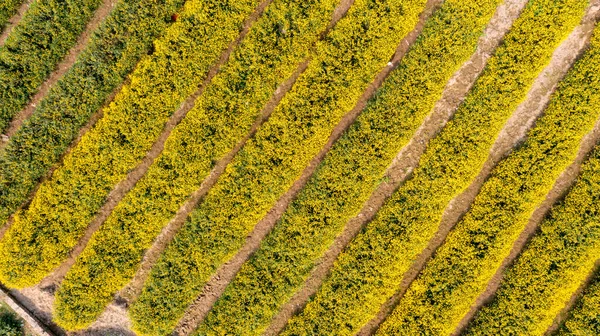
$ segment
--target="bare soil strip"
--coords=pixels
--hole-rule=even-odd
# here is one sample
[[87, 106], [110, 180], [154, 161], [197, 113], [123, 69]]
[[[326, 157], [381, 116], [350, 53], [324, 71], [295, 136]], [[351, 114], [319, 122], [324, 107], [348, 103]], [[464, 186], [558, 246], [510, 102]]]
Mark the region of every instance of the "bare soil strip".
[[[31, 191], [26, 200], [17, 210], [18, 211], [28, 206], [32, 200], [40, 185], [50, 178], [55, 170], [60, 166], [66, 156], [77, 146], [84, 134], [94, 127], [96, 123], [103, 115], [103, 111], [114, 98], [124, 85], [128, 85], [131, 79], [127, 78], [125, 81], [115, 88], [111, 94], [106, 98], [104, 103], [91, 117], [87, 124], [79, 130], [77, 137], [71, 143], [60, 157], [56, 164], [50, 168], [46, 175], [42, 177], [33, 190]], [[13, 222], [14, 218], [14, 214], [12, 214], [3, 226], [0, 226], [0, 238], [1, 240], [8, 229], [9, 229]]]
[[470, 60], [464, 64], [448, 83], [441, 98], [436, 104], [432, 113], [419, 128], [413, 138], [398, 155], [386, 173], [388, 180], [379, 187], [365, 204], [360, 214], [349, 221], [342, 234], [336, 238], [332, 246], [324, 255], [313, 270], [304, 285], [282, 308], [272, 321], [264, 335], [276, 335], [284, 328], [288, 320], [305, 306], [310, 297], [314, 295], [327, 275], [335, 260], [344, 248], [373, 217], [382, 204], [410, 174], [418, 163], [420, 156], [424, 152], [427, 142], [439, 132], [460, 104], [483, 69], [488, 59], [510, 26], [512, 20], [507, 21], [506, 17], [516, 16], [520, 11], [520, 7], [515, 14], [510, 15], [513, 0], [508, 2], [500, 7], [479, 42], [477, 50]]
[[292, 76], [278, 87], [274, 94], [263, 110], [259, 119], [253, 124], [249, 133], [241, 140], [236, 145], [226, 156], [219, 160], [211, 172], [204, 180], [199, 189], [195, 191], [178, 211], [175, 216], [167, 225], [153, 243], [153, 245], [146, 251], [141, 264], [133, 279], [117, 296], [125, 301], [127, 306], [138, 297], [149, 274], [151, 269], [155, 264], [163, 251], [167, 247], [184, 224], [187, 218], [197, 205], [204, 197], [208, 191], [212, 188], [233, 158], [250, 138], [252, 138], [258, 129], [269, 117], [282, 98], [291, 88], [299, 76], [304, 72], [308, 65], [309, 59], [300, 64]]
[[569, 313], [583, 293], [584, 290], [591, 284], [600, 268], [600, 259], [595, 264], [594, 269], [590, 272], [586, 278], [580, 285], [563, 308], [555, 318], [552, 325], [547, 330], [544, 335], [547, 336], [551, 335], [556, 332], [569, 315]]
[[37, 93], [32, 98], [27, 106], [17, 114], [10, 124], [0, 142], [0, 150], [4, 148], [8, 143], [8, 139], [16, 133], [26, 119], [28, 119], [34, 112], [36, 107], [48, 93], [49, 91], [72, 66], [76, 62], [77, 58], [87, 45], [92, 34], [111, 12], [118, 0], [104, 0], [100, 7], [96, 10], [92, 19], [87, 25], [85, 30], [79, 37], [75, 46], [72, 47], [65, 58], [59, 63], [54, 71], [39, 88]]
[[0, 34], [0, 48], [4, 45], [8, 37], [14, 28], [21, 20], [23, 16], [33, 2], [35, 0], [25, 0], [19, 8], [17, 12], [13, 17], [9, 19], [5, 28]]
[[[245, 22], [238, 38], [230, 44], [222, 54], [218, 62], [213, 65], [209, 71], [206, 78], [197, 91], [184, 102], [167, 123], [163, 132], [141, 163], [129, 174], [125, 180], [120, 182], [109, 194], [107, 203], [102, 207], [97, 216], [90, 224], [84, 236], [72, 251], [69, 258], [51, 274], [34, 287], [24, 289], [19, 293], [23, 299], [32, 302], [31, 306], [36, 308], [36, 313], [45, 323], [52, 324], [52, 316], [54, 297], [54, 292], [70, 268], [75, 262], [78, 255], [82, 252], [94, 233], [101, 225], [122, 198], [145, 173], [153, 161], [161, 152], [165, 142], [171, 131], [183, 118], [187, 112], [193, 108], [195, 99], [201, 94], [206, 86], [218, 72], [220, 68], [226, 61], [233, 50], [248, 32], [251, 25], [260, 16], [271, 0], [264, 0], [255, 10], [255, 11]], [[112, 303], [104, 313], [89, 329], [71, 334], [76, 336], [89, 335], [105, 335], [109, 333], [115, 333], [121, 335], [134, 335], [129, 329], [131, 324], [124, 308]], [[91, 119], [89, 123], [80, 131], [77, 140], [72, 143], [67, 152], [76, 146], [83, 135], [92, 128], [96, 121], [102, 117], [102, 108]], [[119, 90], [126, 82], [114, 90], [106, 103], [111, 101]], [[50, 172], [46, 178], [52, 174]]]
[[[19, 303], [25, 306], [30, 311], [57, 335], [66, 335], [66, 332], [52, 322], [52, 313], [54, 298], [53, 294], [57, 286], [45, 287], [43, 290], [41, 285], [30, 288], [27, 288], [20, 291], [11, 290], [11, 293]], [[43, 182], [51, 177], [53, 173], [63, 160], [63, 159], [79, 142], [85, 133], [90, 130], [103, 115], [102, 111], [114, 98], [124, 85], [129, 84], [129, 77], [124, 82], [117, 87], [106, 99], [102, 107], [93, 115], [85, 126], [81, 128], [76, 138], [69, 146], [56, 165], [50, 169], [48, 173], [42, 178], [36, 187], [30, 194], [26, 202], [23, 203], [19, 209], [26, 207], [31, 201], [37, 190]], [[14, 220], [12, 215], [5, 225], [0, 228], [0, 240]], [[104, 320], [115, 320], [112, 316], [107, 317], [101, 316], [98, 321], [104, 325]], [[106, 330], [114, 333], [117, 328], [112, 327]], [[125, 331], [117, 334], [126, 335]], [[96, 335], [107, 335], [102, 333]], [[111, 312], [111, 309], [106, 310]], [[95, 334], [89, 334], [90, 336]]]
[[[161, 232], [159, 236], [154, 241], [152, 246], [146, 251], [141, 264], [131, 282], [117, 295], [117, 299], [124, 300], [123, 304], [127, 306], [137, 298], [141, 292], [144, 284], [149, 275], [150, 270], [156, 263], [162, 252], [170, 243], [181, 228], [189, 215], [214, 185], [225, 170], [226, 166], [232, 161], [235, 156], [250, 138], [252, 138], [260, 126], [267, 121], [270, 116], [281, 100], [292, 87], [298, 78], [306, 69], [311, 59], [307, 59], [299, 65], [295, 72], [283, 83], [278, 87], [271, 98], [260, 113], [260, 117], [255, 121], [247, 135], [241, 140], [236, 145], [227, 155], [220, 159], [210, 173], [204, 180], [198, 190], [195, 191], [178, 211], [174, 217]], [[354, 2], [354, 0], [342, 0], [335, 9], [330, 23], [320, 37], [324, 37], [345, 14], [350, 7]]]
[[264, 0], [245, 21], [241, 33], [228, 47], [221, 55], [219, 60], [211, 67], [204, 80], [197, 91], [187, 98], [180, 107], [171, 117], [166, 124], [163, 131], [144, 158], [137, 167], [130, 172], [126, 178], [117, 184], [109, 194], [106, 202], [87, 228], [85, 233], [76, 246], [72, 250], [68, 259], [64, 262], [50, 275], [41, 282], [42, 285], [56, 284], [60, 283], [68, 271], [75, 262], [80, 253], [84, 250], [92, 236], [101, 226], [128, 191], [132, 189], [135, 185], [145, 174], [155, 159], [159, 156], [163, 149], [166, 141], [172, 131], [177, 125], [194, 106], [195, 100], [202, 94], [209, 83], [229, 57], [231, 53], [246, 35], [253, 24], [272, 0]]
[[[175, 335], [189, 335], [204, 319], [214, 304], [223, 293], [226, 287], [233, 279], [245, 261], [260, 247], [260, 243], [275, 225], [291, 201], [304, 186], [335, 142], [355, 120], [362, 111], [370, 98], [382, 84], [385, 79], [406, 53], [419, 35], [424, 25], [425, 20], [429, 17], [435, 8], [442, 1], [438, 0], [429, 0], [426, 6], [426, 10], [421, 14], [419, 23], [415, 29], [401, 41], [391, 61], [391, 65], [383, 69], [365, 91], [353, 109], [345, 115], [332, 131], [327, 143], [312, 160], [292, 186], [277, 202], [265, 217], [257, 223], [252, 232], [247, 236], [245, 244], [232, 259], [220, 267], [207, 283], [202, 292], [195, 301], [188, 309], [175, 330]], [[344, 5], [348, 10], [352, 2], [346, 2]]]
[[24, 320], [28, 326], [27, 327], [37, 335], [40, 336], [54, 336], [54, 333], [47, 328], [25, 307], [20, 304], [8, 291], [3, 288], [0, 288], [0, 300], [4, 302]]
[[[529, 110], [531, 114], [531, 119], [526, 121], [527, 126], [523, 127], [515, 133], [507, 127], [498, 139], [503, 143], [496, 142], [497, 146], [506, 148], [513, 137], [519, 141], [524, 140], [526, 130], [535, 120], [537, 114], [541, 114], [549, 101], [551, 95], [557, 87], [558, 83], [585, 49], [589, 41], [596, 22], [600, 15], [600, 5], [591, 5], [583, 21], [557, 49], [550, 64], [538, 79], [531, 90], [527, 101], [521, 106], [517, 112]], [[543, 219], [553, 204], [562, 198], [568, 191], [577, 178], [581, 165], [600, 138], [600, 120], [591, 132], [584, 137], [575, 160], [559, 177], [541, 205], [536, 209], [518, 238], [514, 243], [510, 253], [505, 259], [488, 284], [485, 291], [478, 297], [468, 313], [462, 319], [453, 335], [459, 335], [474, 317], [479, 309], [493, 298], [501, 282], [505, 270], [516, 259]], [[489, 159], [477, 180], [481, 180], [480, 188], [485, 177], [480, 176], [490, 165]], [[511, 118], [510, 122], [518, 124], [518, 119]], [[538, 102], [528, 99], [532, 98]]]

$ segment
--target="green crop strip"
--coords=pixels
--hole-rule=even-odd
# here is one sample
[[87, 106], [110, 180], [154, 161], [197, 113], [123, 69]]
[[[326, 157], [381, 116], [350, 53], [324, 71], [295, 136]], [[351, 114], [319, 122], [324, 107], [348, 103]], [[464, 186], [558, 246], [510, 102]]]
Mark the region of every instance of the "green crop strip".
[[29, 208], [16, 214], [12, 225], [0, 243], [0, 279], [4, 284], [15, 287], [24, 287], [35, 284], [66, 258], [96, 213], [104, 203], [111, 189], [120, 181], [140, 162], [159, 135], [168, 119], [187, 97], [193, 93], [204, 79], [211, 65], [215, 63], [222, 52], [238, 36], [244, 21], [260, 1], [254, 0], [224, 2], [220, 0], [195, 0], [187, 3], [178, 19], [155, 44], [156, 51], [152, 56], [142, 60], [131, 77], [131, 83], [123, 88], [109, 107], [104, 110], [104, 117], [83, 138], [54, 173], [52, 179], [41, 185]]
[[[594, 264], [600, 257], [600, 148], [597, 147], [591, 157], [582, 167], [582, 173], [564, 201], [555, 206], [541, 225], [539, 233], [535, 235], [517, 260], [507, 271], [493, 301], [482, 309], [469, 326], [464, 335], [543, 335], [559, 312], [569, 300], [571, 296], [594, 268]], [[597, 72], [591, 75], [597, 76]]]
[[589, 336], [600, 335], [600, 278], [597, 273], [595, 278], [588, 288], [586, 288], [583, 294], [579, 299], [576, 305], [569, 314], [568, 317], [556, 334], [562, 336], [572, 335], [583, 336]]
[[0, 32], [2, 32], [11, 17], [17, 13], [18, 9], [25, 0], [4, 0], [0, 5]]
[[291, 319], [283, 335], [330, 334], [350, 334], [357, 331], [377, 314], [382, 304], [396, 292], [405, 273], [436, 232], [444, 210], [450, 201], [468, 187], [482, 167], [497, 136], [506, 121], [525, 97], [534, 80], [549, 61], [554, 50], [578, 23], [583, 15], [587, 1], [577, 0], [564, 1], [546, 0], [531, 0], [498, 48], [470, 93], [440, 134], [431, 141], [412, 177], [389, 199], [366, 229], [354, 239], [336, 261], [330, 275], [314, 298], [299, 316]]
[[4, 223], [13, 212], [22, 204], [38, 182], [60, 159], [65, 150], [77, 135], [79, 130], [89, 121], [91, 115], [99, 109], [113, 90], [124, 81], [126, 75], [132, 71], [135, 65], [150, 49], [153, 40], [161, 34], [171, 23], [171, 14], [183, 5], [184, 0], [132, 0], [118, 2], [112, 12], [92, 36], [88, 45], [71, 69], [56, 84], [42, 101], [33, 114], [12, 137], [0, 156], [0, 222]]
[[217, 268], [233, 256], [243, 246], [246, 236], [260, 219], [264, 217], [280, 196], [288, 190], [309, 162], [327, 141], [332, 129], [356, 104], [359, 98], [381, 69], [385, 67], [402, 38], [413, 29], [425, 4], [425, 0], [399, 1], [381, 1], [357, 0], [347, 14], [325, 38], [317, 44], [316, 51], [309, 66], [275, 110], [270, 118], [240, 152], [191, 216], [157, 263], [140, 297], [131, 307], [131, 316], [138, 331], [147, 334], [168, 334], [187, 308], [201, 291], [205, 283]]
[[10, 34], [4, 46], [0, 48], [0, 113], [0, 132], [4, 131], [12, 119], [28, 102], [30, 98], [68, 52], [76, 43], [79, 35], [83, 32], [88, 22], [93, 16], [94, 12], [102, 2], [101, 0], [76, 0], [70, 1], [52, 0], [35, 1], [27, 11], [19, 23]]
[[451, 77], [475, 51], [478, 39], [495, 10], [498, 0], [467, 2], [460, 0], [447, 0], [428, 20], [420, 36], [356, 121], [334, 146], [314, 175], [290, 206], [270, 235], [265, 238], [260, 250], [246, 263], [198, 330], [198, 334], [205, 335], [235, 334], [260, 335], [281, 307], [303, 284], [318, 258], [322, 256], [350, 218], [356, 215], [385, 174], [386, 169], [403, 146], [407, 144], [416, 130], [433, 108]]
[[196, 102], [194, 107], [174, 130], [165, 145], [165, 149], [146, 174], [117, 206], [90, 242], [78, 261], [71, 270], [58, 293], [56, 307], [57, 314], [63, 319], [75, 320], [81, 323], [94, 321], [113, 297], [115, 293], [133, 277], [144, 252], [185, 201], [200, 185], [202, 181], [209, 173], [213, 163], [232, 149], [248, 131], [279, 84], [292, 75], [299, 63], [308, 57], [318, 38], [330, 21], [338, 0], [303, 0], [285, 1], [275, 0], [266, 10], [262, 17], [253, 26], [244, 40]]
[[469, 211], [449, 235], [444, 243], [422, 271], [418, 279], [413, 282], [395, 310], [379, 330], [380, 335], [395, 335], [413, 332], [425, 334], [450, 335], [478, 297], [482, 293], [500, 265], [509, 254], [514, 242], [525, 227], [534, 211], [543, 201], [558, 177], [576, 157], [580, 143], [585, 134], [591, 131], [600, 112], [600, 77], [595, 75], [600, 67], [600, 40], [598, 35], [592, 42], [590, 50], [578, 61], [567, 75], [553, 96], [545, 113], [529, 133], [526, 141], [495, 168], [479, 193]]

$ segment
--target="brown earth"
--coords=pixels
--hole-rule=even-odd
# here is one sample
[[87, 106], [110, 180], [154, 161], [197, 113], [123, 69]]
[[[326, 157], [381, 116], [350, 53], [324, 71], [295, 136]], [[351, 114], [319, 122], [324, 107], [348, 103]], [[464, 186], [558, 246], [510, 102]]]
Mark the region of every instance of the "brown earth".
[[551, 326], [547, 330], [544, 335], [547, 336], [554, 334], [565, 321], [569, 315], [570, 310], [572, 309], [583, 294], [584, 290], [591, 284], [600, 269], [600, 259], [595, 264], [594, 269], [590, 272], [586, 278], [580, 285], [563, 308], [555, 318]]
[[[151, 247], [146, 252], [139, 268], [131, 282], [119, 293], [117, 297], [123, 299], [127, 305], [134, 301], [139, 295], [151, 269], [157, 261], [160, 255], [184, 224], [188, 216], [217, 181], [229, 163], [249, 139], [252, 138], [260, 126], [267, 121], [271, 114], [285, 95], [292, 87], [297, 79], [306, 69], [311, 59], [307, 59], [299, 65], [295, 72], [283, 83], [278, 87], [269, 101], [261, 111], [260, 116], [255, 122], [246, 136], [240, 141], [236, 145], [227, 155], [220, 159], [210, 173], [204, 180], [199, 189], [195, 191], [178, 211], [174, 217], [167, 225], [156, 239]], [[342, 0], [335, 9], [330, 23], [320, 37], [325, 36], [345, 14], [355, 0]]]
[[266, 7], [272, 0], [264, 0], [250, 16], [246, 20], [239, 36], [228, 47], [222, 54], [218, 62], [211, 67], [205, 79], [200, 86], [199, 89], [184, 101], [181, 106], [171, 117], [168, 121], [159, 137], [139, 165], [130, 172], [125, 179], [118, 183], [109, 194], [106, 202], [100, 210], [97, 216], [92, 220], [83, 236], [72, 250], [68, 259], [55, 270], [52, 274], [42, 281], [42, 285], [49, 285], [52, 283], [60, 283], [79, 255], [85, 248], [93, 235], [100, 227], [129, 190], [133, 188], [138, 181], [142, 178], [154, 161], [160, 154], [168, 137], [172, 131], [177, 125], [194, 106], [195, 100], [200, 96], [212, 79], [218, 72], [220, 68], [228, 59], [231, 53], [234, 49], [248, 33], [250, 27], [262, 13]]
[[487, 59], [503, 36], [502, 27], [505, 16], [497, 14], [495, 20], [486, 31], [485, 38], [480, 39], [477, 53], [454, 76], [448, 84], [441, 99], [437, 103], [433, 113], [425, 121], [409, 144], [401, 151], [395, 161], [388, 170], [389, 181], [383, 183], [367, 202], [358, 216], [349, 221], [343, 233], [337, 237], [334, 243], [317, 264], [302, 289], [285, 305], [274, 319], [265, 334], [270, 335], [278, 334], [285, 326], [289, 318], [302, 309], [310, 297], [315, 294], [320, 285], [327, 275], [335, 260], [339, 254], [367, 222], [371, 220], [386, 198], [390, 196], [400, 183], [408, 177], [418, 162], [420, 156], [424, 150], [427, 142], [440, 130], [460, 103], [483, 68]]
[[[590, 6], [582, 24], [577, 27], [555, 52], [551, 63], [538, 78], [529, 94], [529, 98], [518, 110], [515, 117], [522, 111], [532, 116], [524, 122], [519, 122], [519, 117], [510, 119], [514, 125], [522, 124], [525, 126], [513, 133], [507, 128], [504, 137], [505, 141], [497, 147], [507, 148], [510, 152], [511, 146], [511, 138], [515, 138], [519, 142], [524, 141], [526, 131], [545, 108], [558, 83], [586, 48], [600, 13], [600, 6]], [[459, 335], [474, 317], [479, 309], [493, 298], [501, 282], [505, 270], [516, 259], [551, 207], [555, 203], [565, 195], [577, 177], [581, 165], [600, 138], [600, 121], [592, 131], [584, 137], [575, 161], [561, 174], [541, 205], [536, 209], [518, 238], [514, 243], [510, 252], [489, 282], [485, 291], [478, 297], [468, 313], [462, 319], [453, 335]], [[483, 179], [480, 173], [478, 179], [482, 178], [483, 185]], [[488, 167], [489, 161], [484, 169]]]
[[[176, 335], [189, 335], [205, 317], [216, 301], [222, 294], [227, 286], [233, 279], [243, 264], [259, 247], [262, 240], [271, 230], [277, 222], [289, 204], [306, 183], [334, 143], [353, 122], [364, 108], [367, 102], [415, 41], [423, 27], [424, 21], [431, 13], [438, 0], [428, 1], [426, 12], [421, 15], [419, 23], [415, 29], [401, 41], [391, 61], [392, 65], [384, 68], [365, 91], [353, 109], [345, 115], [332, 131], [327, 143], [311, 161], [307, 167], [293, 185], [278, 201], [265, 217], [259, 222], [248, 236], [245, 244], [235, 256], [226, 263], [222, 265], [206, 284], [203, 291], [189, 308], [184, 316], [180, 321], [176, 329]], [[347, 2], [348, 7], [352, 4]]]
[[[186, 113], [193, 108], [195, 99], [201, 94], [206, 86], [218, 72], [220, 68], [227, 60], [233, 50], [248, 32], [251, 25], [257, 20], [271, 0], [263, 0], [246, 20], [238, 38], [229, 45], [209, 71], [206, 78], [196, 92], [186, 99], [181, 106], [168, 121], [163, 131], [139, 166], [130, 172], [125, 180], [121, 181], [110, 193], [105, 204], [88, 227], [84, 235], [70, 253], [70, 257], [53, 272], [36, 286], [22, 290], [23, 297], [35, 303], [39, 316], [49, 323], [52, 323], [51, 317], [54, 298], [54, 292], [70, 268], [75, 262], [78, 256], [82, 252], [94, 233], [106, 219], [118, 203], [124, 196], [146, 172], [153, 161], [162, 151], [165, 142], [173, 128], [184, 118]], [[121, 331], [126, 334], [131, 333], [129, 329], [130, 325], [125, 309], [113, 303], [107, 309], [100, 319], [87, 330], [70, 334], [77, 335], [93, 335], [94, 329], [100, 333]], [[90, 127], [102, 116], [100, 111], [85, 128]], [[85, 130], [81, 130], [80, 135], [84, 134]]]
[[79, 37], [75, 46], [72, 47], [65, 58], [59, 63], [54, 71], [39, 88], [37, 93], [33, 96], [29, 104], [22, 110], [18, 113], [10, 123], [0, 143], [0, 150], [4, 148], [8, 142], [8, 139], [16, 133], [26, 119], [32, 115], [36, 107], [48, 93], [52, 86], [54, 86], [60, 79], [73, 65], [77, 59], [78, 55], [82, 52], [87, 45], [92, 34], [110, 13], [118, 0], [104, 0], [103, 2], [95, 12], [93, 17]]
[[7, 24], [3, 30], [0, 35], [0, 48], [4, 45], [8, 37], [14, 28], [21, 20], [23, 16], [33, 2], [35, 0], [25, 0], [18, 10], [16, 14], [8, 20]]

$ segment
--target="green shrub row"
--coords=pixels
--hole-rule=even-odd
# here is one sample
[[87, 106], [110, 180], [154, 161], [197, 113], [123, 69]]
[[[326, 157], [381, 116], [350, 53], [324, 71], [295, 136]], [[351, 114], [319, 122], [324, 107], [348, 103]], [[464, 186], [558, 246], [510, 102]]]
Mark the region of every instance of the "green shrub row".
[[140, 59], [150, 50], [152, 41], [162, 33], [172, 22], [171, 15], [182, 6], [184, 0], [134, 0], [118, 2], [109, 16], [92, 35], [89, 43], [73, 66], [52, 88], [36, 109], [34, 113], [11, 138], [4, 150], [0, 154], [0, 222], [4, 223], [8, 218], [27, 198], [35, 186], [51, 167], [55, 166], [66, 149], [93, 114], [100, 108], [107, 98], [132, 70]]
[[377, 314], [380, 308], [398, 289], [404, 274], [437, 231], [444, 210], [451, 200], [465, 190], [480, 171], [498, 134], [511, 114], [523, 100], [536, 77], [548, 63], [554, 50], [579, 22], [583, 14], [587, 1], [577, 0], [531, 0], [505, 37], [465, 100], [445, 127], [429, 144], [411, 178], [394, 193], [381, 209], [375, 219], [355, 238], [338, 258], [327, 278], [312, 301], [308, 303], [302, 313], [291, 319], [282, 335], [334, 334], [350, 334], [357, 331]]
[[[528, 244], [514, 263], [505, 273], [501, 284], [493, 300], [482, 308], [468, 327], [464, 335], [544, 335], [556, 316], [583, 282], [594, 269], [594, 264], [600, 257], [600, 149], [598, 145], [587, 161], [583, 164], [581, 173], [574, 185], [563, 201], [555, 205], [541, 224], [539, 230]], [[588, 74], [595, 81], [599, 81], [597, 72]], [[594, 100], [598, 102], [597, 96]]]
[[[194, 107], [174, 130], [165, 145], [165, 149], [146, 174], [117, 206], [92, 239], [78, 261], [68, 274], [57, 296], [56, 311], [62, 320], [78, 321], [76, 325], [93, 322], [111, 300], [116, 292], [133, 277], [144, 252], [185, 201], [200, 185], [203, 179], [209, 174], [214, 162], [232, 149], [248, 131], [279, 84], [289, 77], [303, 60], [308, 57], [321, 32], [325, 31], [338, 0], [303, 0], [285, 1], [275, 0], [267, 9], [262, 18], [255, 23], [247, 36], [202, 95], [197, 99]], [[144, 325], [135, 328], [144, 330]]]
[[586, 288], [582, 296], [578, 300], [577, 304], [571, 311], [561, 327], [557, 332], [556, 335], [564, 336], [568, 335], [585, 336], [591, 336], [600, 335], [600, 278], [597, 273], [596, 276], [592, 283]]
[[52, 178], [41, 185], [28, 209], [16, 213], [13, 224], [0, 242], [0, 280], [6, 285], [19, 288], [35, 284], [65, 259], [105, 201], [112, 188], [128, 174], [144, 157], [161, 132], [169, 118], [189, 95], [195, 91], [205, 78], [209, 69], [217, 60], [222, 52], [238, 35], [245, 19], [255, 8], [260, 0], [194, 0], [186, 3], [178, 21], [167, 30], [164, 37], [156, 41], [154, 54], [142, 60], [131, 77], [131, 83], [122, 89], [93, 129], [84, 135], [80, 142], [65, 158], [62, 164], [53, 174]]
[[6, 305], [0, 300], [0, 335], [5, 336], [25, 336], [25, 328], [24, 321], [13, 311]]
[[246, 237], [258, 221], [264, 217], [283, 193], [288, 190], [310, 161], [326, 143], [333, 128], [356, 104], [360, 96], [390, 59], [402, 37], [414, 28], [426, 0], [396, 1], [383, 1], [357, 0], [347, 14], [325, 38], [317, 43], [316, 51], [308, 68], [299, 78], [269, 119], [239, 153], [188, 220], [155, 266], [139, 298], [131, 307], [131, 316], [136, 326], [143, 326], [143, 334], [168, 334], [188, 307], [201, 291], [205, 283], [218, 267], [231, 258], [243, 246]]
[[593, 127], [600, 114], [600, 76], [595, 75], [600, 67], [600, 36], [596, 36], [590, 49], [573, 67], [554, 94], [544, 115], [529, 132], [527, 140], [494, 169], [468, 212], [448, 236], [443, 244], [410, 287], [393, 312], [379, 330], [379, 334], [391, 335], [403, 334], [409, 331], [425, 334], [452, 334], [458, 325], [510, 252], [514, 243], [537, 207], [542, 203], [558, 177], [576, 157], [582, 139]]
[[386, 169], [400, 150], [407, 143], [441, 96], [446, 84], [453, 74], [475, 51], [478, 39], [500, 0], [469, 2], [458, 0], [448, 0], [429, 18], [421, 35], [356, 121], [333, 147], [306, 186], [288, 208], [275, 228], [264, 240], [260, 249], [243, 267], [198, 330], [198, 334], [205, 335], [237, 334], [256, 335], [262, 333], [278, 310], [302, 285], [317, 261], [325, 252], [350, 218], [357, 214], [366, 200], [384, 177]]
[[8, 22], [12, 16], [16, 14], [19, 8], [25, 0], [5, 0], [0, 3], [0, 34], [4, 30]]
[[12, 119], [28, 103], [30, 98], [68, 52], [75, 44], [79, 36], [85, 29], [88, 22], [93, 16], [95, 11], [103, 0], [46, 0], [44, 1], [34, 1], [21, 20], [8, 37], [4, 46], [0, 48], [0, 113], [0, 132], [4, 132]]

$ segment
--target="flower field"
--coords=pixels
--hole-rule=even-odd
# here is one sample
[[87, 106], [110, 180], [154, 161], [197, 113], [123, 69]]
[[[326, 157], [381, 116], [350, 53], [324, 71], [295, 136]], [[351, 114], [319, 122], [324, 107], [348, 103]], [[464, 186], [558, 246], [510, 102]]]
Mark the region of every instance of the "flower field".
[[600, 0], [5, 0], [0, 7], [0, 284], [25, 313], [56, 335], [596, 335], [600, 333], [600, 53]]

